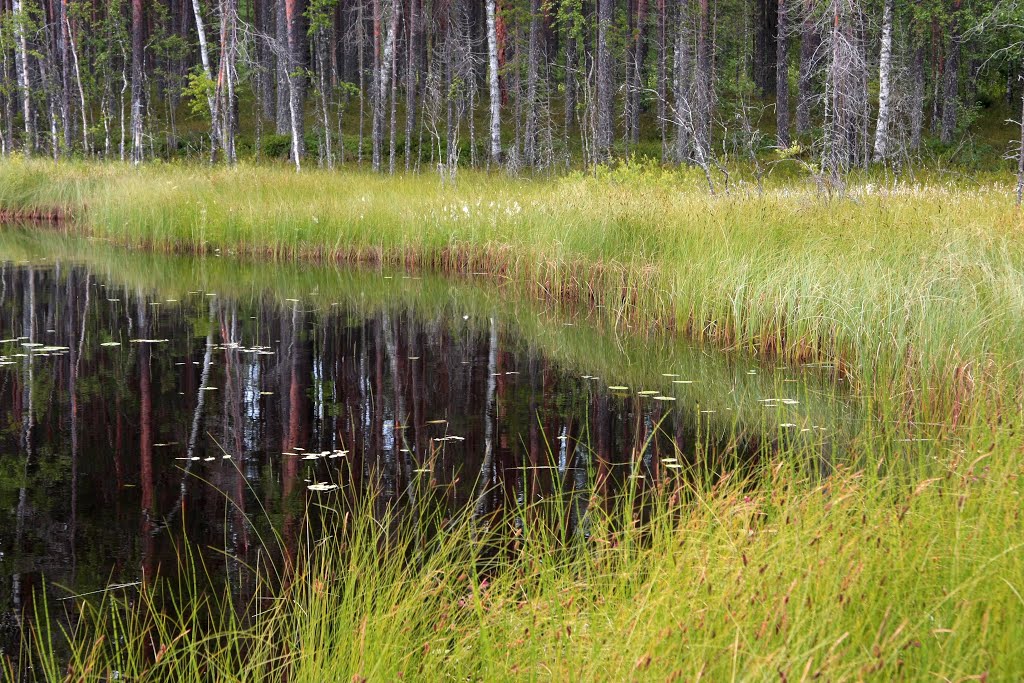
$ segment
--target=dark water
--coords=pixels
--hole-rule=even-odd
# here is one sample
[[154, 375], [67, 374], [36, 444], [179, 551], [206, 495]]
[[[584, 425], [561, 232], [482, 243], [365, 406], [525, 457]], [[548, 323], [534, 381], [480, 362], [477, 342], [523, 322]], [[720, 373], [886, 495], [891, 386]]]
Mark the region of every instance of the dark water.
[[29, 249], [24, 241], [0, 244], [0, 322], [0, 650], [10, 651], [44, 584], [56, 619], [64, 598], [170, 571], [187, 541], [235, 576], [276, 536], [288, 550], [311, 499], [372, 494], [373, 509], [408, 509], [426, 489], [447, 511], [491, 515], [575, 491], [563, 518], [566, 534], [584, 534], [591, 492], [611, 494], [629, 480], [654, 488], [675, 477], [766, 456], [783, 439], [806, 441], [809, 451], [827, 461], [832, 418], [843, 402], [807, 378], [667, 342], [625, 338], [543, 311], [513, 306], [490, 284], [468, 292], [466, 286], [406, 276], [146, 258], [106, 251], [90, 255], [68, 246]]

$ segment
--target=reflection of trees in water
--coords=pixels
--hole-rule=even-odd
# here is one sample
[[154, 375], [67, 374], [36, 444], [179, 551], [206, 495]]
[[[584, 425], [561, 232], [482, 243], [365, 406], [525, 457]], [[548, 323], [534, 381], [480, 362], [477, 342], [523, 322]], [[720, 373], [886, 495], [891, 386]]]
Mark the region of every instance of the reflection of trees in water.
[[[512, 548], [515, 531], [538, 522], [559, 530], [565, 540], [586, 534], [590, 505], [606, 503], [627, 485], [655, 493], [674, 477], [661, 464], [668, 454], [694, 466], [720, 445], [698, 444], [695, 415], [687, 407], [608, 393], [562, 370], [501, 327], [502, 319], [425, 318], [412, 309], [360, 317], [334, 306], [325, 313], [306, 309], [300, 301], [230, 300], [195, 292], [179, 302], [150, 300], [145, 292], [104, 286], [79, 267], [3, 267], [0, 288], [0, 338], [20, 336], [68, 349], [0, 368], [0, 528], [15, 529], [13, 536], [0, 535], [9, 595], [0, 594], [0, 608], [21, 615], [41, 574], [82, 592], [160, 572], [173, 573], [185, 539], [223, 568], [241, 605], [256, 591], [256, 579], [248, 569], [259, 552], [269, 575], [291, 566], [302, 540], [310, 500], [369, 510], [381, 524], [414, 523], [427, 535], [442, 520], [470, 507], [479, 527], [506, 539], [494, 548]], [[338, 494], [312, 494], [306, 487], [313, 481], [339, 484]], [[346, 453], [345, 457], [303, 459], [304, 455]], [[130, 339], [168, 339], [166, 343], [131, 343]], [[750, 449], [750, 442], [734, 440], [734, 450]]]

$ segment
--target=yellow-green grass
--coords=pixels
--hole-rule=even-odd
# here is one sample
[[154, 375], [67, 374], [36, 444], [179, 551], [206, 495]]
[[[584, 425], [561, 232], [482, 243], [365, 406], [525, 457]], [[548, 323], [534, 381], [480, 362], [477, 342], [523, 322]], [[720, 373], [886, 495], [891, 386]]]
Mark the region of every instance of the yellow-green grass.
[[1004, 411], [1019, 408], [1024, 330], [1024, 242], [1021, 215], [1012, 205], [1009, 186], [993, 181], [983, 185], [854, 186], [848, 199], [826, 201], [815, 195], [811, 185], [778, 185], [760, 197], [747, 191], [710, 197], [693, 171], [664, 171], [625, 166], [597, 177], [572, 176], [551, 181], [523, 181], [496, 175], [462, 173], [455, 187], [425, 175], [388, 178], [366, 173], [294, 172], [264, 167], [154, 166], [134, 169], [119, 165], [55, 164], [15, 160], [0, 166], [0, 209], [21, 214], [57, 208], [75, 218], [61, 227], [133, 248], [246, 255], [276, 260], [358, 261], [458, 274], [487, 273], [503, 291], [597, 311], [624, 328], [664, 327], [696, 339], [786, 362], [831, 362], [852, 381], [904, 399], [909, 420], [955, 419], [982, 399]]
[[1007, 437], [970, 444], [915, 486], [899, 487], [873, 474], [842, 469], [822, 483], [783, 463], [770, 463], [745, 482], [726, 480], [711, 488], [684, 488], [680, 498], [668, 498], [644, 527], [629, 524], [630, 504], [591, 500], [588, 537], [562, 547], [542, 521], [542, 510], [523, 509], [511, 554], [498, 562], [484, 560], [487, 533], [510, 534], [511, 527], [488, 530], [468, 515], [438, 538], [424, 531], [433, 522], [407, 513], [389, 521], [360, 504], [324, 532], [308, 534], [295, 573], [283, 588], [263, 586], [252, 603], [198, 591], [199, 582], [156, 583], [123, 599], [117, 590], [83, 607], [70, 638], [70, 665], [57, 656], [64, 635], [38, 627], [29, 631], [21, 662], [6, 662], [8, 679], [19, 670], [39, 680], [126, 680], [226, 681], [473, 680], [1018, 680], [1024, 672], [1019, 646], [1024, 635], [1024, 525], [1021, 520], [1022, 466], [1000, 455], [1019, 446]]

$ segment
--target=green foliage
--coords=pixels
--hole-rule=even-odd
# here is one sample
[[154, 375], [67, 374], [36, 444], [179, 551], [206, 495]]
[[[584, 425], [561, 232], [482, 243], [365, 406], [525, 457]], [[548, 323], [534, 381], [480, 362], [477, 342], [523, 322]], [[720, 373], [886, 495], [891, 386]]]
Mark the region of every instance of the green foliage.
[[207, 76], [202, 68], [196, 67], [189, 72], [187, 85], [182, 90], [190, 111], [195, 115], [210, 117], [211, 113], [209, 107], [209, 100], [215, 95], [216, 84], [211, 78]]
[[308, 0], [305, 12], [305, 15], [308, 20], [308, 34], [312, 36], [320, 32], [333, 30], [333, 16], [338, 5], [339, 0]]

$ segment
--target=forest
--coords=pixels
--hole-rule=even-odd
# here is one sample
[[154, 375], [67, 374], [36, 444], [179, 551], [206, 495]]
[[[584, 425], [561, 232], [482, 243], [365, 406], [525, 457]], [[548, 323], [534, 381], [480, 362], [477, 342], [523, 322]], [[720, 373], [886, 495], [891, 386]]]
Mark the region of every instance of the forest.
[[[1019, 157], [1017, 135], [1000, 126], [1019, 115], [1024, 48], [1024, 8], [1015, 0], [559, 0], [164, 0], [4, 0], [0, 36], [3, 64], [0, 79], [0, 144], [4, 153], [134, 161], [192, 158], [233, 163], [241, 158], [288, 159], [296, 167], [365, 164], [389, 173], [427, 167], [451, 175], [460, 167], [559, 171], [633, 156], [702, 169], [711, 187], [733, 162], [792, 161], [824, 183], [840, 184], [847, 171], [879, 162], [899, 169], [938, 155], [948, 159], [986, 149], [990, 157]], [[995, 136], [977, 133], [995, 120]]]

